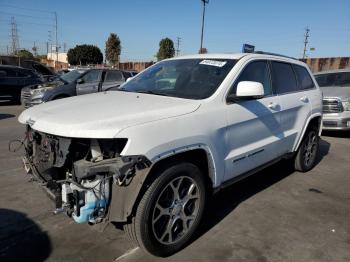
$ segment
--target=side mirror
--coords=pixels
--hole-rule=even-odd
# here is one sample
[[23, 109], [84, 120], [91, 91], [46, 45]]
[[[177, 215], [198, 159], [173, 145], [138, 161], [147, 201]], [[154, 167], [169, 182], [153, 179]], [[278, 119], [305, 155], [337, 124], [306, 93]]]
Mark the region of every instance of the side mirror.
[[228, 95], [227, 100], [229, 102], [236, 102], [237, 100], [248, 99], [255, 99], [260, 98], [264, 96], [264, 89], [262, 84], [258, 82], [250, 81], [242, 81], [237, 84], [236, 94]]
[[83, 79], [79, 78], [76, 82], [78, 84], [82, 84], [84, 82]]
[[130, 77], [126, 79], [126, 82], [128, 82], [134, 78], [134, 76], [132, 77]]

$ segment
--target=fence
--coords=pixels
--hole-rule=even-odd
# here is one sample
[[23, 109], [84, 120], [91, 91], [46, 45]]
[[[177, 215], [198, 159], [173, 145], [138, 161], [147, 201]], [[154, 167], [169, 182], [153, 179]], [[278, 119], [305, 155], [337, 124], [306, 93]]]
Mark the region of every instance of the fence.
[[328, 58], [313, 58], [301, 59], [301, 61], [305, 62], [310, 68], [312, 72], [317, 72], [331, 70], [341, 69], [348, 68], [350, 69], [350, 57], [330, 57]]
[[123, 70], [135, 70], [139, 72], [154, 64], [154, 62], [152, 61], [150, 62], [123, 62], [116, 65], [116, 68]]

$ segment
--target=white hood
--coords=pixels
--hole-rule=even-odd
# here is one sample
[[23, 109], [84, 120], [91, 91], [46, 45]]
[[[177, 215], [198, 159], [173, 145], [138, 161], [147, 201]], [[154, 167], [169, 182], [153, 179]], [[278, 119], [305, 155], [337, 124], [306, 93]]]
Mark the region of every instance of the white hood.
[[78, 96], [49, 102], [25, 110], [19, 117], [19, 121], [23, 124], [30, 124], [33, 129], [39, 131], [50, 134], [67, 137], [92, 138], [113, 138], [122, 130], [128, 127], [139, 125], [149, 122], [173, 117], [190, 113], [196, 110], [200, 105], [200, 101], [183, 99], [170, 97], [146, 94], [117, 91]]

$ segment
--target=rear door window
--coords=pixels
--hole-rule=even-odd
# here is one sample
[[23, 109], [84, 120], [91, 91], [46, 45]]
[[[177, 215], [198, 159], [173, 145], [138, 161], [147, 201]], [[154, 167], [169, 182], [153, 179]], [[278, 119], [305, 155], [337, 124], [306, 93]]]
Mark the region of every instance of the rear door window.
[[26, 70], [20, 70], [22, 71], [17, 71], [17, 76], [22, 78], [31, 76], [30, 72]]
[[292, 66], [288, 63], [272, 61], [272, 82], [275, 90], [276, 90], [278, 94], [282, 94], [287, 93], [299, 91], [299, 90], [294, 72]]
[[100, 79], [101, 70], [94, 70], [87, 72], [82, 78], [83, 82], [86, 83], [94, 82], [98, 82]]
[[297, 78], [299, 86], [299, 88], [303, 90], [307, 89], [311, 89], [315, 87], [315, 86], [311, 77], [306, 68], [297, 65], [293, 65]]
[[103, 81], [108, 82], [119, 82], [123, 80], [123, 77], [121, 72], [116, 70], [107, 70], [106, 73], [105, 80]]

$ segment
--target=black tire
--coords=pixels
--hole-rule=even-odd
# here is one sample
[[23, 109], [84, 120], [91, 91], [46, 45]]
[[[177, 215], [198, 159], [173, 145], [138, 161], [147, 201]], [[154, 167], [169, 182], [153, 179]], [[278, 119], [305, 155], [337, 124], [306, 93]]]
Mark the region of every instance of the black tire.
[[315, 127], [310, 127], [306, 132], [300, 145], [296, 155], [294, 159], [294, 166], [295, 170], [302, 172], [306, 172], [312, 169], [316, 164], [319, 146], [319, 140], [318, 129]]
[[[191, 163], [183, 162], [174, 165], [156, 174], [156, 178], [145, 192], [141, 199], [137, 208], [135, 216], [131, 218], [131, 223], [125, 225], [124, 229], [132, 242], [153, 255], [165, 257], [174, 253], [183, 248], [197, 229], [203, 214], [206, 197], [206, 189], [204, 179], [200, 170], [197, 166]], [[156, 219], [154, 219], [155, 214], [163, 198], [169, 200], [169, 194], [175, 184], [178, 189], [179, 199], [181, 199], [181, 195], [180, 191], [187, 192], [182, 199], [189, 195], [190, 188], [196, 188], [190, 192], [195, 192], [196, 197], [193, 203], [190, 203], [191, 200], [187, 200], [180, 210], [176, 207], [182, 206], [179, 204], [174, 204], [175, 194], [175, 190], [171, 206], [162, 209], [169, 213], [162, 215], [160, 208]], [[159, 233], [154, 230], [158, 222], [166, 229], [162, 234], [159, 240]], [[182, 229], [181, 233], [178, 233], [178, 239], [169, 244], [163, 243], [167, 238], [170, 243], [172, 241], [177, 229]], [[193, 211], [188, 217], [185, 213], [186, 205], [189, 203]], [[186, 230], [184, 226], [184, 219], [180, 218], [179, 212], [186, 218]], [[191, 185], [186, 190], [186, 184], [190, 181]], [[194, 216], [193, 221], [189, 222], [190, 215]], [[179, 211], [174, 220], [174, 214]], [[169, 228], [171, 233], [166, 234]], [[179, 188], [184, 185], [184, 189]], [[178, 184], [174, 183], [179, 180]], [[164, 223], [167, 219], [168, 223]], [[164, 198], [165, 194], [168, 197]]]

